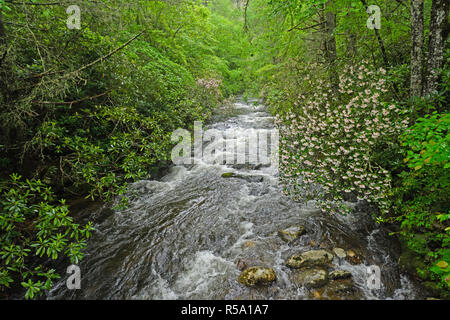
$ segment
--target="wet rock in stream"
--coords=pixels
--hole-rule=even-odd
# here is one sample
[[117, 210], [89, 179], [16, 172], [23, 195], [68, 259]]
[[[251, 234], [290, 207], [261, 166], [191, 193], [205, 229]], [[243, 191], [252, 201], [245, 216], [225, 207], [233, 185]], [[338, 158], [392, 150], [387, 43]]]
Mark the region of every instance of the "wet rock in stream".
[[278, 233], [278, 234], [282, 239], [284, 241], [289, 243], [297, 239], [297, 238], [305, 233], [305, 228], [302, 226], [293, 226], [286, 229], [280, 230]]
[[292, 255], [286, 262], [286, 265], [291, 268], [299, 268], [306, 267], [321, 266], [330, 264], [333, 258], [332, 254], [325, 250], [312, 250]]
[[235, 178], [242, 179], [248, 182], [262, 182], [264, 181], [264, 177], [263, 176], [249, 175], [243, 175], [230, 172], [226, 172], [221, 175], [223, 179], [224, 178]]
[[355, 286], [352, 279], [340, 279], [338, 280], [334, 280], [329, 283], [325, 289], [323, 296], [328, 299], [335, 300], [357, 300], [362, 299], [362, 293], [360, 289]]
[[352, 276], [351, 272], [344, 270], [335, 270], [329, 273], [329, 278], [332, 280], [346, 279], [350, 279]]
[[328, 274], [326, 270], [321, 268], [307, 268], [309, 269], [295, 270], [293, 273], [293, 281], [300, 287], [304, 286], [308, 288], [316, 288], [324, 286], [328, 281]]
[[346, 259], [348, 262], [354, 265], [361, 264], [361, 263], [363, 259], [361, 255], [352, 250], [348, 250], [347, 252]]
[[344, 249], [340, 248], [335, 248], [334, 247], [333, 252], [339, 259], [341, 259], [345, 258], [347, 254], [346, 253]]
[[238, 280], [239, 283], [247, 286], [252, 287], [259, 285], [268, 285], [276, 280], [276, 276], [275, 272], [272, 268], [268, 268], [262, 267], [256, 266], [258, 267], [251, 267], [244, 270], [239, 277]]

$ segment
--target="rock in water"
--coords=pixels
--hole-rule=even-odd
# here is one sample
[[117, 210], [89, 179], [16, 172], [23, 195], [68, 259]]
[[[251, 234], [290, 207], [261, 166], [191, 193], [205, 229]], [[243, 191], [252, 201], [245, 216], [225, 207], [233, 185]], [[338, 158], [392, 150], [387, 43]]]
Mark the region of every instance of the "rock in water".
[[287, 261], [286, 264], [288, 267], [293, 268], [311, 267], [316, 266], [324, 266], [330, 263], [333, 258], [332, 254], [324, 250], [312, 250], [306, 252], [292, 255]]
[[362, 258], [359, 254], [352, 250], [348, 250], [347, 253], [346, 260], [350, 263], [354, 265], [361, 264], [362, 260]]
[[321, 299], [322, 297], [321, 293], [319, 291], [315, 290], [313, 293], [313, 297], [316, 299]]
[[239, 283], [247, 286], [252, 287], [259, 285], [268, 285], [276, 280], [276, 276], [275, 272], [272, 268], [258, 267], [251, 267], [244, 270], [239, 277], [238, 280]]
[[243, 270], [246, 268], [247, 268], [248, 264], [247, 266], [247, 262], [243, 261], [245, 260], [238, 259], [237, 264], [237, 268], [242, 271]]
[[340, 248], [334, 248], [333, 251], [336, 256], [341, 259], [346, 257], [347, 254], [346, 253], [344, 249]]
[[318, 288], [324, 286], [328, 281], [328, 276], [327, 271], [321, 268], [308, 268], [310, 269], [305, 269], [294, 272], [293, 277], [294, 282], [299, 286], [304, 286], [308, 288]]
[[281, 238], [286, 242], [291, 242], [295, 240], [300, 236], [305, 233], [305, 228], [302, 226], [292, 226], [292, 227], [282, 230], [281, 229], [278, 233]]
[[361, 290], [356, 287], [351, 279], [343, 279], [341, 280], [335, 280], [330, 282], [326, 289], [325, 294], [328, 299], [337, 300], [362, 300], [362, 294]]
[[251, 175], [244, 175], [238, 174], [231, 172], [227, 172], [220, 175], [224, 178], [236, 178], [245, 180], [248, 182], [262, 182], [264, 181], [264, 177], [263, 176]]
[[333, 280], [344, 279], [350, 279], [352, 276], [351, 272], [344, 270], [335, 270], [331, 272], [330, 271], [329, 278]]
[[255, 242], [251, 241], [247, 241], [243, 243], [242, 246], [242, 247], [247, 248], [251, 248], [255, 247]]
[[223, 173], [221, 176], [224, 178], [228, 178], [235, 177], [235, 174], [231, 172], [225, 172], [227, 173]]

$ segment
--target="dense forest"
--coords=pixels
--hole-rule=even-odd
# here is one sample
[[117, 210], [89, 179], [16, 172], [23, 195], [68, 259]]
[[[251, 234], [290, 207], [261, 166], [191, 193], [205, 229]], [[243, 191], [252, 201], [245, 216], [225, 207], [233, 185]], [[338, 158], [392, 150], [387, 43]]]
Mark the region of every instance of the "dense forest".
[[36, 298], [48, 291], [61, 276], [51, 262], [65, 259], [75, 264], [83, 259], [84, 251], [95, 229], [93, 222], [81, 223], [72, 215], [71, 201], [85, 198], [125, 208], [129, 205], [128, 188], [131, 183], [145, 179], [157, 179], [162, 171], [171, 165], [172, 132], [179, 128], [193, 129], [194, 121], [208, 121], [217, 109], [226, 108], [236, 97], [260, 99], [267, 105], [280, 133], [280, 181], [285, 195], [295, 200], [315, 199], [324, 214], [352, 214], [343, 201], [353, 198], [367, 202], [376, 221], [402, 244], [402, 266], [437, 298], [448, 299], [450, 282], [450, 175], [449, 56], [449, 2], [445, 0], [160, 0], [149, 1], [98, 0], [0, 0], [0, 165], [0, 298], [22, 290], [25, 298]]

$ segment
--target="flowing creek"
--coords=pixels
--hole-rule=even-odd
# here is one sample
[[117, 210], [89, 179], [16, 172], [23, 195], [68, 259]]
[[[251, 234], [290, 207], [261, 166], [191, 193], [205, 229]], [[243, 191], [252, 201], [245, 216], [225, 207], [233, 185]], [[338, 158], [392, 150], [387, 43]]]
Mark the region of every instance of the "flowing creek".
[[[382, 229], [375, 225], [364, 207], [356, 204], [355, 214], [345, 216], [330, 216], [315, 209], [313, 201], [301, 204], [281, 194], [276, 165], [262, 166], [211, 165], [203, 163], [191, 165], [176, 165], [160, 180], [141, 181], [129, 186], [134, 195], [129, 207], [121, 211], [113, 211], [105, 207], [94, 209], [87, 215], [94, 218], [96, 230], [88, 245], [84, 259], [80, 264], [82, 281], [80, 290], [67, 290], [64, 276], [48, 295], [47, 299], [310, 299], [314, 297], [352, 299], [418, 299], [423, 297], [417, 286], [399, 271], [397, 263], [399, 251], [398, 244]], [[309, 289], [296, 283], [293, 270], [286, 266], [286, 261], [292, 254], [322, 248], [332, 251], [336, 247], [354, 251], [362, 257], [360, 264], [352, 264], [345, 259], [334, 257], [331, 269], [350, 270], [353, 280], [352, 294], [329, 289]], [[230, 129], [239, 130], [274, 129], [273, 119], [264, 106], [247, 103], [235, 103], [236, 116], [215, 122], [207, 127], [223, 131]], [[278, 279], [270, 286], [249, 288], [238, 283], [239, 265], [271, 267], [275, 270]], [[291, 243], [285, 243], [278, 234], [279, 230], [298, 225], [305, 226], [306, 233]], [[381, 268], [381, 289], [369, 289], [367, 285], [367, 268], [372, 264]], [[223, 178], [222, 174], [232, 172], [242, 177]]]

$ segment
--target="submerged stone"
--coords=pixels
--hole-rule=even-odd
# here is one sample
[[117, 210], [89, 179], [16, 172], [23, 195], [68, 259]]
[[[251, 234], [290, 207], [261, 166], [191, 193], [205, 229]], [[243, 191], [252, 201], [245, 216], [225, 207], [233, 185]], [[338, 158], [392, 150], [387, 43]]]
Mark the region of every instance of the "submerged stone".
[[305, 269], [295, 271], [293, 275], [293, 280], [299, 287], [304, 286], [308, 288], [318, 288], [324, 286], [328, 281], [328, 276], [327, 271], [321, 268], [311, 268]]
[[221, 176], [224, 178], [230, 178], [235, 176], [235, 173], [229, 172], [225, 173], [224, 172]]
[[291, 242], [295, 240], [300, 236], [305, 233], [305, 228], [302, 226], [292, 226], [292, 227], [282, 230], [281, 229], [278, 233], [281, 238], [286, 242]]
[[322, 299], [322, 294], [317, 290], [316, 289], [313, 293], [313, 297], [316, 299]]
[[352, 278], [352, 276], [351, 272], [344, 270], [335, 270], [331, 272], [330, 271], [329, 278], [333, 280], [344, 279], [348, 279]]
[[362, 297], [362, 292], [356, 287], [351, 279], [343, 279], [339, 280], [334, 280], [329, 283], [326, 288], [325, 294], [328, 299], [337, 300], [360, 300]]
[[346, 259], [349, 263], [354, 265], [361, 264], [362, 260], [362, 256], [357, 253], [356, 252], [352, 250], [348, 250], [347, 252]]
[[241, 245], [245, 248], [251, 248], [255, 247], [256, 243], [255, 245], [255, 242], [251, 241], [247, 241], [245, 242]]
[[238, 281], [240, 284], [252, 287], [259, 285], [268, 285], [276, 280], [276, 276], [275, 271], [271, 268], [260, 267], [256, 266], [257, 267], [251, 267], [244, 270], [239, 277]]
[[297, 268], [317, 266], [321, 266], [328, 265], [333, 260], [333, 255], [327, 251], [323, 250], [312, 250], [306, 252], [292, 255], [287, 261], [286, 265], [291, 268]]
[[248, 263], [245, 261], [241, 259], [238, 259], [237, 263], [236, 264], [238, 269], [242, 271], [243, 270], [248, 267]]
[[251, 175], [244, 175], [238, 174], [231, 172], [227, 172], [220, 175], [224, 178], [236, 178], [245, 180], [249, 182], [262, 182], [264, 181], [264, 177], [263, 176]]
[[230, 166], [234, 169], [241, 170], [243, 169], [252, 170], [258, 170], [265, 166], [269, 166], [270, 165], [256, 164], [237, 164]]

